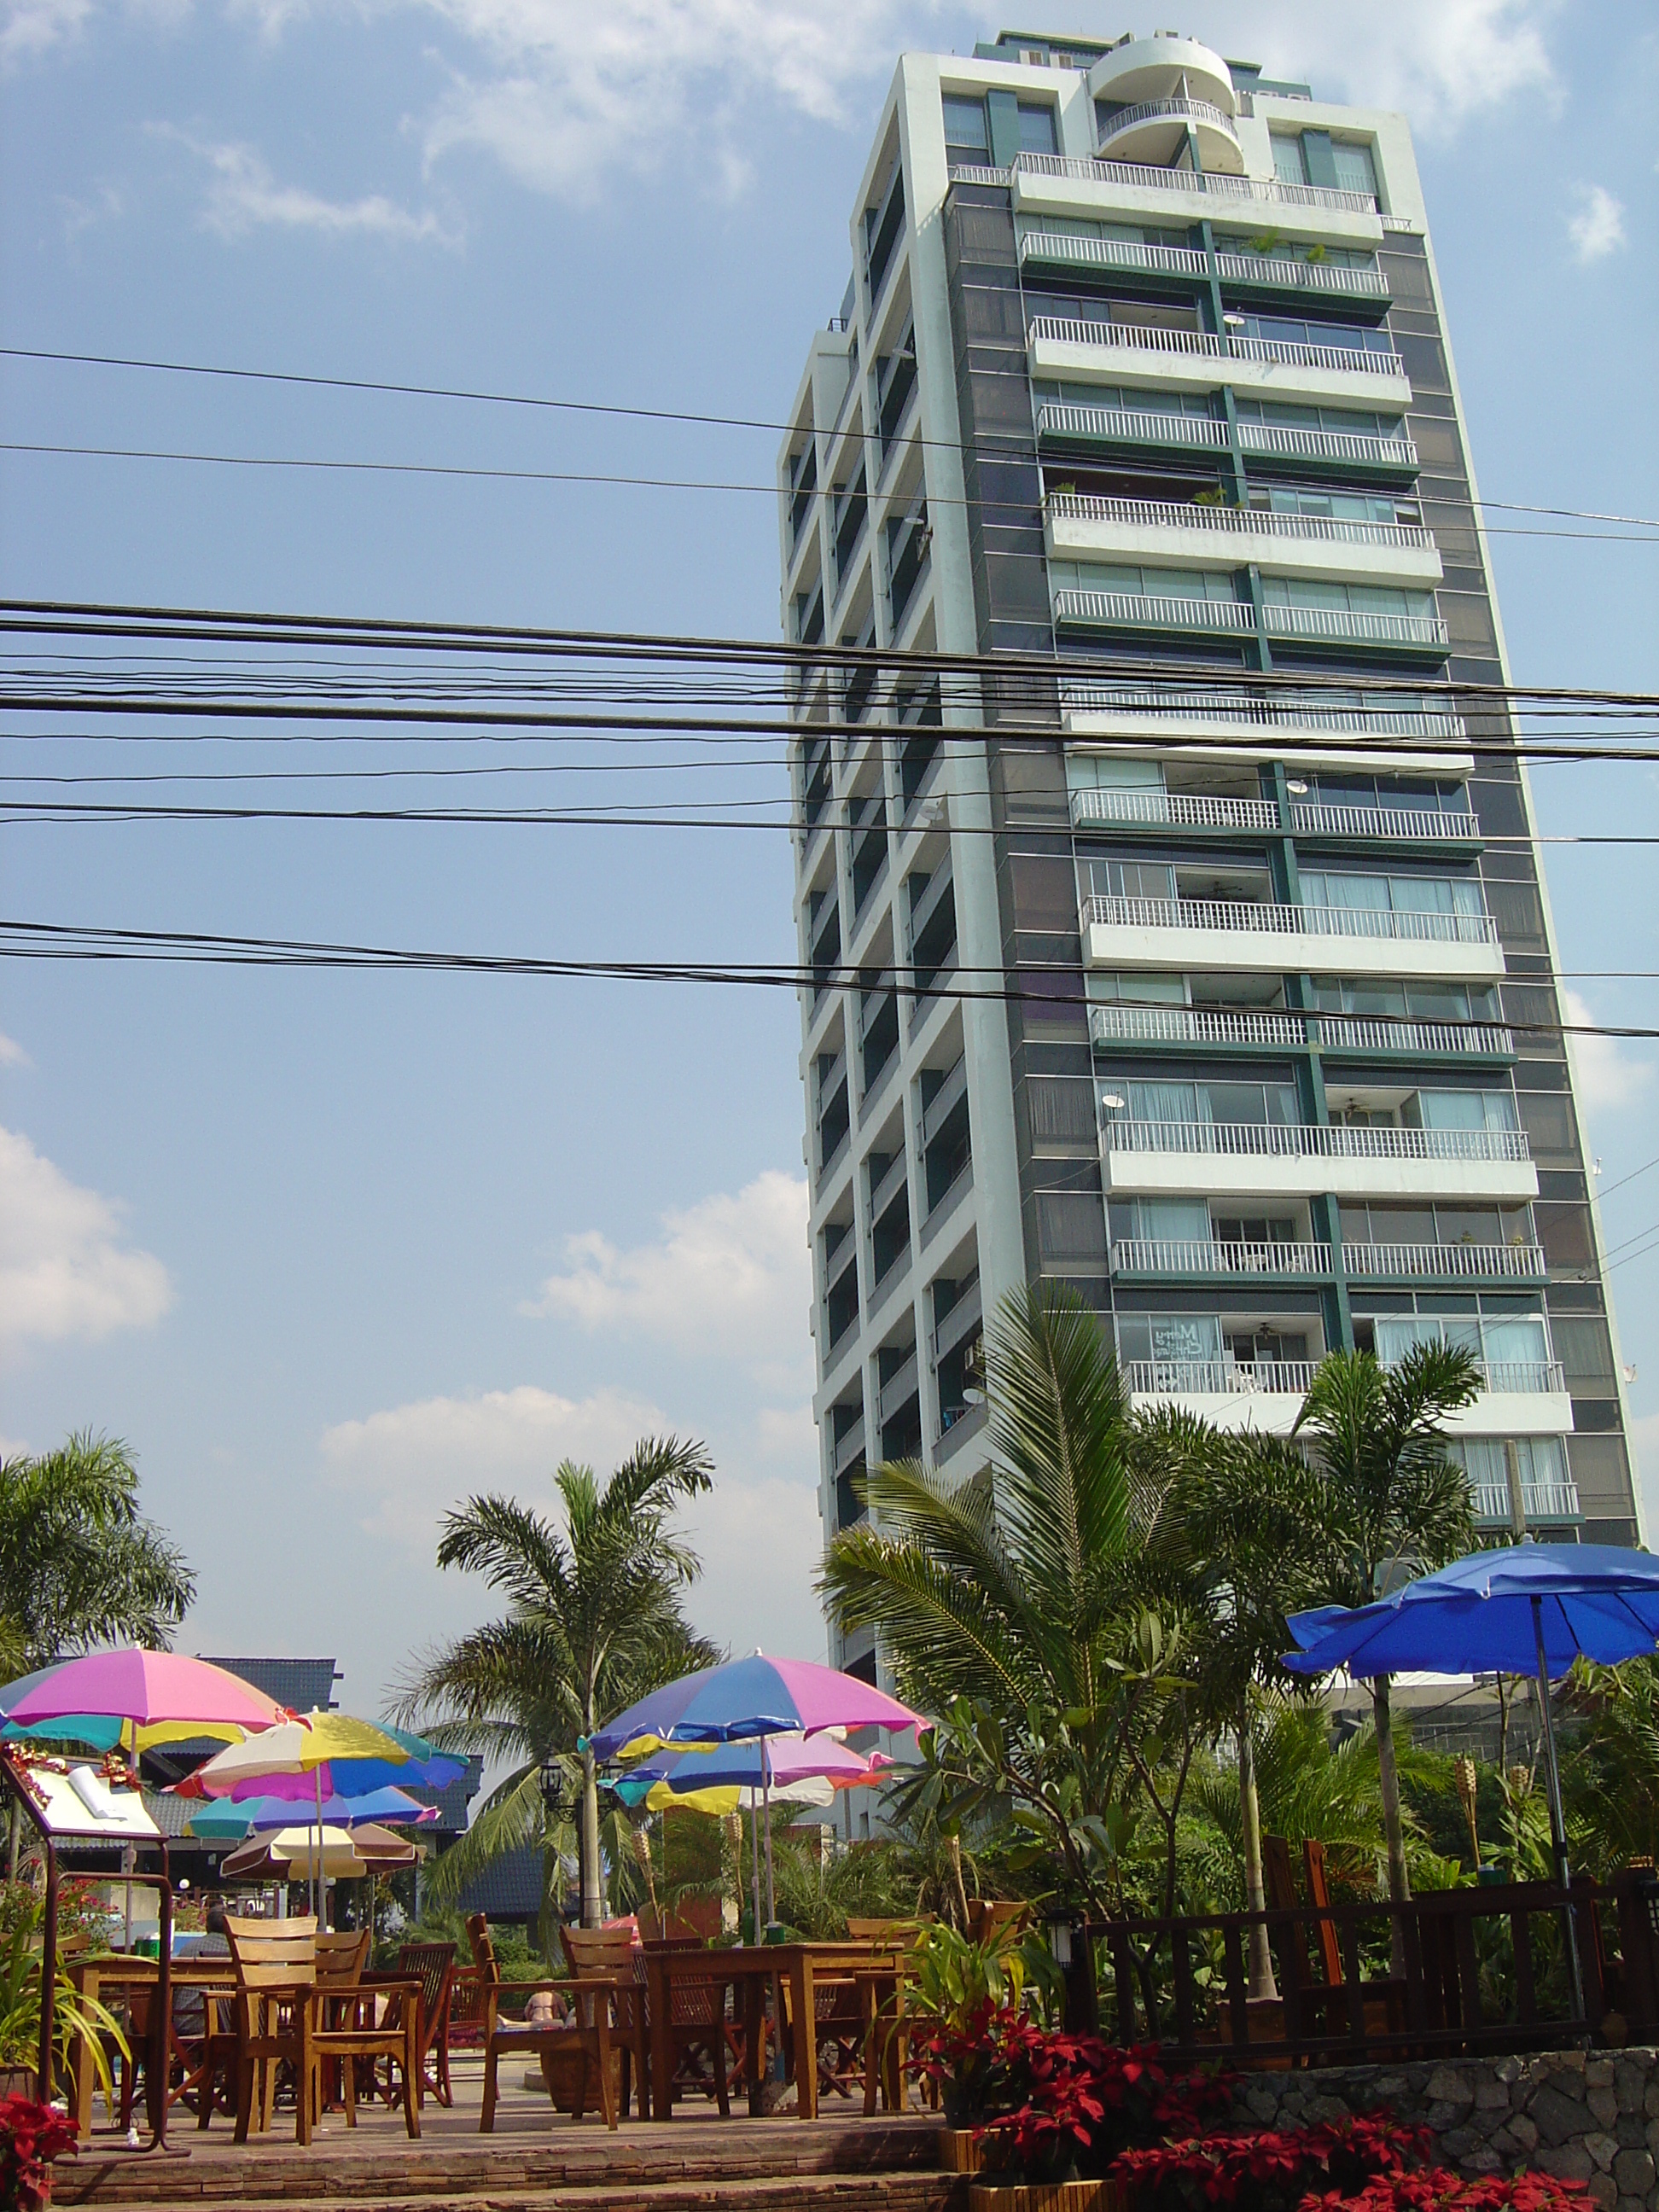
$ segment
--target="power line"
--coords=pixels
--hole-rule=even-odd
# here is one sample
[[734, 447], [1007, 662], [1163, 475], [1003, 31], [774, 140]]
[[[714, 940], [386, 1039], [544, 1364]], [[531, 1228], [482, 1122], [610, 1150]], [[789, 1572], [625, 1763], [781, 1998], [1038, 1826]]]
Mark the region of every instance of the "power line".
[[[0, 357], [133, 369], [181, 375], [345, 392], [449, 399], [478, 404], [693, 426], [786, 434], [803, 426], [773, 419], [628, 405], [443, 386], [271, 370], [44, 349], [0, 346]], [[1659, 520], [1490, 500], [1472, 502], [1483, 508], [1613, 523], [1659, 531]], [[963, 448], [955, 441], [918, 439], [906, 441], [920, 447], [938, 447], [958, 455]], [[763, 488], [777, 495], [782, 487], [770, 484]]]
[[[91, 458], [264, 470], [423, 477], [441, 479], [628, 488], [781, 496], [778, 484], [728, 480], [648, 476], [622, 472], [570, 471], [326, 457], [240, 454], [164, 448], [143, 448], [42, 441], [0, 441], [0, 452], [44, 456]], [[1486, 534], [1594, 543], [1633, 543], [1659, 547], [1658, 521], [1648, 530], [1543, 530], [1523, 526], [1484, 525]], [[988, 514], [1027, 513], [1030, 501], [1000, 501], [929, 491], [926, 495], [928, 507], [959, 507]], [[1139, 467], [1109, 470], [1111, 474], [1164, 482], [1171, 472]]]

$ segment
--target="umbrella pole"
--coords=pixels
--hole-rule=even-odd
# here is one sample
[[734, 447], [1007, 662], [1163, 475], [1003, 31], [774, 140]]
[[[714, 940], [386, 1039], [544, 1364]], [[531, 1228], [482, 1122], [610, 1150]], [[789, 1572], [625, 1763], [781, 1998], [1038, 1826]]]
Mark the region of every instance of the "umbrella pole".
[[769, 1784], [770, 1774], [769, 1739], [764, 1735], [761, 1738], [766, 1861], [766, 1886], [769, 1929], [775, 1921], [775, 1896], [770, 1814]]
[[321, 1766], [319, 1762], [313, 1769], [316, 1798], [317, 1844], [313, 1888], [313, 1911], [318, 1921], [319, 1933], [322, 1929], [321, 1906], [325, 1896], [322, 1877], [322, 1863], [323, 1854]]
[[759, 1808], [751, 1790], [750, 1802], [751, 1882], [753, 1909], [754, 1941], [757, 1945], [762, 1939], [760, 1868]]
[[[1553, 1843], [1558, 1880], [1561, 1889], [1571, 1896], [1571, 1877], [1558, 1756], [1553, 1726], [1540, 1597], [1534, 1595], [1530, 1599], [1538, 1660], [1538, 1683], [1546, 1754]], [[1581, 2021], [1584, 2019], [1584, 1994], [1574, 1912], [1570, 1902], [1565, 1912], [1574, 2018]]]

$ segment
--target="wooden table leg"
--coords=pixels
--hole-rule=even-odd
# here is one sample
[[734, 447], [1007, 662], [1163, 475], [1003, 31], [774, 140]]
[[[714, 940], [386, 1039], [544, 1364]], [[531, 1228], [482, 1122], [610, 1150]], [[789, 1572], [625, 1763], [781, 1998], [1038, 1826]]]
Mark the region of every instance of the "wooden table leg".
[[760, 2118], [764, 2112], [764, 2087], [767, 2069], [767, 2047], [765, 1998], [767, 1984], [759, 1976], [745, 1974], [742, 1982], [749, 2112], [752, 2118]]
[[[93, 2091], [94, 2075], [88, 2037], [84, 2032], [76, 2038], [72, 2057], [76, 2124], [78, 2136], [84, 2142], [91, 2134]], [[96, 2001], [99, 1995], [100, 1979], [96, 1967], [87, 1966], [74, 1976], [82, 1994]]]
[[791, 1967], [791, 1983], [794, 2008], [795, 2070], [798, 2117], [805, 2120], [817, 2118], [817, 2077], [814, 1979], [811, 1955], [804, 1950], [798, 1953]]
[[651, 2082], [650, 2090], [650, 2119], [666, 2123], [672, 2117], [672, 1983], [666, 1956], [647, 1958]]

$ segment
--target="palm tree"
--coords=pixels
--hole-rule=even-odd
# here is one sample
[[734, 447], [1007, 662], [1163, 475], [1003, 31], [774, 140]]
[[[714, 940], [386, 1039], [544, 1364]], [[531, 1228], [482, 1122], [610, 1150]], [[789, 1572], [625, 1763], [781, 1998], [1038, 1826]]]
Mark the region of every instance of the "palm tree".
[[480, 1574], [507, 1600], [507, 1613], [422, 1661], [402, 1692], [400, 1713], [424, 1723], [447, 1747], [514, 1761], [462, 1843], [439, 1865], [449, 1890], [495, 1856], [529, 1841], [543, 1844], [547, 1886], [555, 1883], [566, 1833], [543, 1810], [540, 1767], [556, 1757], [578, 1781], [583, 1924], [597, 1927], [601, 1917], [601, 1836], [595, 1759], [586, 1742], [605, 1719], [660, 1684], [719, 1660], [720, 1653], [691, 1630], [680, 1610], [680, 1594], [699, 1571], [699, 1560], [671, 1524], [677, 1506], [710, 1488], [713, 1466], [702, 1445], [671, 1437], [642, 1440], [601, 1490], [592, 1468], [563, 1462], [552, 1478], [563, 1510], [562, 1526], [507, 1496], [476, 1496], [446, 1516], [437, 1554], [440, 1565]]
[[1099, 1896], [1091, 1868], [1132, 1786], [1127, 1740], [1157, 1692], [1159, 1652], [1137, 1669], [1121, 1664], [1129, 1572], [1143, 1541], [1127, 1401], [1096, 1316], [1073, 1292], [1051, 1283], [1010, 1293], [988, 1334], [986, 1365], [993, 1463], [961, 1483], [908, 1460], [874, 1468], [863, 1486], [872, 1516], [834, 1538], [818, 1583], [843, 1631], [872, 1626], [908, 1702], [936, 1715], [957, 1717], [955, 1733], [990, 1790], [1010, 1791], [1049, 1827], [1073, 1881], [1089, 1896]]
[[18, 1455], [0, 1463], [0, 1664], [12, 1675], [101, 1644], [125, 1643], [167, 1649], [194, 1596], [194, 1578], [177, 1546], [139, 1510], [139, 1480], [131, 1449], [125, 1442], [82, 1431], [43, 1455]]
[[[1467, 1351], [1439, 1344], [1419, 1344], [1388, 1370], [1366, 1352], [1332, 1352], [1319, 1365], [1294, 1428], [1323, 1487], [1322, 1559], [1308, 1601], [1356, 1607], [1366, 1605], [1401, 1579], [1431, 1571], [1473, 1549], [1474, 1534], [1468, 1476], [1445, 1449], [1444, 1418], [1474, 1400], [1481, 1387], [1480, 1370]], [[1398, 1903], [1410, 1899], [1387, 1675], [1373, 1679], [1371, 1691], [1391, 1899]]]

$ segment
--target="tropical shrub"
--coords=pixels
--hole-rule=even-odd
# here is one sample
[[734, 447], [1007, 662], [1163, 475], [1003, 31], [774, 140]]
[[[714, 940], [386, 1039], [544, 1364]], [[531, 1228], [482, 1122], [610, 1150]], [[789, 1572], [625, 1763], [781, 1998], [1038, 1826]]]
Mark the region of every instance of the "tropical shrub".
[[1132, 2212], [1212, 2212], [1216, 2207], [1237, 2208], [1237, 2212], [1293, 2212], [1327, 2191], [1333, 2206], [1383, 2178], [1391, 2183], [1407, 2176], [1414, 2160], [1426, 2155], [1431, 2140], [1426, 2130], [1408, 2126], [1381, 2112], [1304, 2128], [1194, 2136], [1151, 2148], [1125, 2150], [1112, 2169]]
[[0, 2212], [37, 2212], [49, 2202], [52, 2187], [52, 2166], [58, 2157], [77, 2154], [77, 2140], [74, 2124], [50, 2106], [18, 2095], [0, 2100]]

